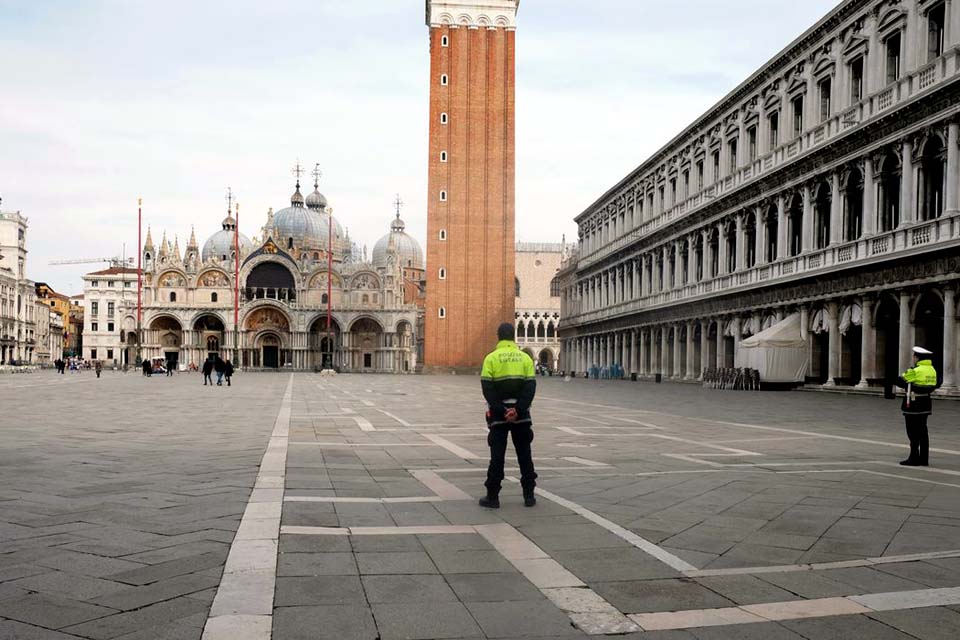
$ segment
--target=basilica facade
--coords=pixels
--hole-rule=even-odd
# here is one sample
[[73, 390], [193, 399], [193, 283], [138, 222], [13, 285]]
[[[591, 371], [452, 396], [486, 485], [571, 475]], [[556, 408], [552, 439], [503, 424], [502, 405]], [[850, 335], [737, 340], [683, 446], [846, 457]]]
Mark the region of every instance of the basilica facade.
[[[156, 245], [149, 230], [143, 246], [142, 357], [175, 360], [181, 368], [201, 363], [215, 353], [248, 369], [287, 368], [309, 370], [331, 367], [347, 372], [412, 373], [421, 367], [424, 259], [420, 245], [406, 231], [398, 209], [387, 233], [376, 243], [370, 258], [345, 233], [318, 188], [304, 198], [298, 182], [289, 206], [268, 214], [260, 236], [251, 239], [239, 232], [232, 210], [221, 222], [221, 227], [200, 246], [193, 231], [184, 250], [164, 238]], [[133, 362], [137, 341], [136, 304], [126, 303], [123, 320], [124, 360]], [[235, 291], [239, 292], [239, 308], [235, 318]]]
[[706, 370], [742, 366], [740, 342], [782, 322], [796, 323], [807, 353], [806, 382], [832, 387], [876, 387], [910, 365], [910, 348], [917, 343], [931, 350], [945, 393], [958, 392], [957, 290], [960, 283], [960, 3], [956, 0], [845, 0], [579, 215], [579, 250], [561, 268], [563, 368], [579, 371], [620, 363], [628, 373], [697, 380]]

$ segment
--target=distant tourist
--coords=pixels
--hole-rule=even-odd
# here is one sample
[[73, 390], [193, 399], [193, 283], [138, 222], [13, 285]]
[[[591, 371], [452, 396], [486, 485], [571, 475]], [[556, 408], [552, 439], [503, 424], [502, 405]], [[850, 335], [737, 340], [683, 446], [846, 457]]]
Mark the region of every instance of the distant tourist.
[[937, 373], [930, 359], [932, 352], [916, 345], [913, 349], [914, 367], [904, 372], [894, 384], [907, 390], [901, 408], [910, 445], [910, 453], [908, 458], [899, 463], [905, 466], [928, 466], [928, 457], [929, 443], [927, 425], [928, 418], [932, 413], [932, 402], [931, 395], [938, 387]]
[[234, 367], [231, 360], [227, 359], [225, 363], [224, 374], [226, 381], [228, 387], [231, 386], [231, 379], [234, 372]]
[[214, 361], [209, 357], [204, 363], [202, 367], [202, 371], [204, 378], [204, 386], [207, 386], [208, 382], [213, 385], [211, 374], [214, 368]]
[[147, 377], [152, 377], [152, 365], [150, 359], [145, 359], [142, 365], [143, 375]]
[[101, 377], [102, 369], [102, 364], [100, 360], [95, 361], [95, 370], [96, 376], [98, 379]]
[[166, 374], [168, 378], [174, 375], [174, 371], [176, 366], [176, 361], [172, 358], [167, 360], [166, 367]]
[[485, 357], [481, 373], [481, 384], [483, 395], [487, 403], [488, 444], [491, 454], [486, 483], [487, 495], [479, 500], [480, 506], [494, 509], [500, 506], [499, 495], [504, 477], [504, 464], [508, 436], [512, 437], [521, 473], [521, 482], [525, 506], [532, 507], [537, 503], [534, 494], [536, 475], [530, 447], [534, 437], [529, 409], [536, 393], [536, 378], [534, 364], [529, 355], [520, 350], [515, 341], [515, 327], [513, 323], [502, 323], [498, 329], [498, 343], [495, 350]]
[[225, 363], [218, 354], [214, 362], [214, 369], [217, 374], [217, 386], [222, 386], [224, 373], [225, 373]]

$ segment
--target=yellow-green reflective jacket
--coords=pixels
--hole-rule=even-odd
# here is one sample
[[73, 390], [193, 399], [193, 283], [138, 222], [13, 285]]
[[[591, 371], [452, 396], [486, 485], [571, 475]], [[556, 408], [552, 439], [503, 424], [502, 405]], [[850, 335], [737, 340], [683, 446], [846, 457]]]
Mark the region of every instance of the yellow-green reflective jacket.
[[488, 424], [496, 424], [505, 422], [504, 416], [506, 409], [511, 407], [517, 409], [518, 419], [514, 424], [527, 424], [531, 422], [529, 410], [536, 392], [536, 378], [533, 360], [511, 340], [503, 340], [497, 343], [496, 349], [485, 357], [481, 373], [481, 387], [488, 406], [487, 419]]
[[931, 394], [938, 386], [937, 373], [930, 359], [917, 361], [916, 366], [904, 372], [896, 384], [902, 388], [907, 389], [909, 384], [909, 392], [904, 398], [901, 409], [904, 414], [923, 415], [932, 413], [932, 405]]

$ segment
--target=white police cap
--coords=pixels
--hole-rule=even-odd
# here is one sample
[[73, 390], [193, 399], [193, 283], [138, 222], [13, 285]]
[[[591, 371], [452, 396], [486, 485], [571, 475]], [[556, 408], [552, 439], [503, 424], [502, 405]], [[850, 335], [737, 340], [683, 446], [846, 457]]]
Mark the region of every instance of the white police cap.
[[922, 347], [914, 346], [913, 349], [913, 354], [928, 356], [933, 354], [932, 352]]

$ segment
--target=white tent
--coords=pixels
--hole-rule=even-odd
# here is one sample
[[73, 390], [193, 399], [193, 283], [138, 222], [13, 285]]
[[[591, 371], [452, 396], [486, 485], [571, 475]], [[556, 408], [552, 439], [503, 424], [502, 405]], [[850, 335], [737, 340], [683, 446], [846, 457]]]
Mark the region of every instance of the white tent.
[[737, 361], [741, 366], [759, 370], [761, 383], [804, 383], [808, 365], [808, 345], [801, 332], [800, 313], [794, 313], [780, 322], [757, 334], [740, 342], [737, 355]]

